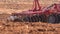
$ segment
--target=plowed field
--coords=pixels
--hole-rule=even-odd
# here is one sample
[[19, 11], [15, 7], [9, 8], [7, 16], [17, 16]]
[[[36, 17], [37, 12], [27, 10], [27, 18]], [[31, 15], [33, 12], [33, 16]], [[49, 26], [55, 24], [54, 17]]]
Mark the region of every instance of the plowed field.
[[[10, 15], [7, 15], [10, 14], [14, 12], [17, 12], [26, 11], [33, 8], [32, 4], [33, 5], [32, 3], [34, 2], [26, 0], [26, 2], [23, 0], [5, 0], [7, 1], [3, 0], [0, 0], [0, 34], [60, 34], [60, 24], [52, 24], [40, 22], [32, 22], [34, 23], [30, 22], [32, 23], [26, 22], [6, 22], [6, 17]], [[50, 5], [56, 2], [57, 3], [59, 3], [60, 0], [42, 0], [38, 2], [42, 2], [39, 4], [42, 4], [41, 7]], [[8, 14], [6, 14], [6, 13], [7, 13]]]
[[[28, 23], [30, 22], [6, 22], [6, 19], [5, 18], [8, 16], [5, 14], [1, 15], [0, 14], [0, 34], [60, 34], [60, 24], [52, 24], [40, 22], [34, 22], [32, 23], [33, 22]], [[1, 20], [2, 17], [3, 19]], [[3, 17], [3, 16], [4, 16], [5, 17]]]

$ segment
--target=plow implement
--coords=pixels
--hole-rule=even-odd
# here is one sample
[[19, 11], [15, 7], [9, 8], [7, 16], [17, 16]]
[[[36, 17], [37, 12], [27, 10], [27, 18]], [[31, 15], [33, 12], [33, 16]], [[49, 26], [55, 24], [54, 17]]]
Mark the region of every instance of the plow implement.
[[24, 11], [20, 12], [22, 13], [12, 13], [7, 19], [8, 21], [12, 21], [16, 22], [14, 21], [25, 22], [42, 22], [55, 23], [59, 23], [60, 21], [60, 4], [55, 3], [47, 7], [43, 8], [42, 9], [38, 1], [39, 0], [34, 0], [33, 3], [33, 9], [32, 10]]

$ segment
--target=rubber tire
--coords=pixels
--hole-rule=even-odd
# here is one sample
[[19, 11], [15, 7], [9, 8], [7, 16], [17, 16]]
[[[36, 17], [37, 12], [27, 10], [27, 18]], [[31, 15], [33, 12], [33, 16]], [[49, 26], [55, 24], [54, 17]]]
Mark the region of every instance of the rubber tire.
[[50, 23], [58, 23], [58, 17], [57, 16], [52, 14], [53, 15], [49, 15], [47, 19], [47, 22]]

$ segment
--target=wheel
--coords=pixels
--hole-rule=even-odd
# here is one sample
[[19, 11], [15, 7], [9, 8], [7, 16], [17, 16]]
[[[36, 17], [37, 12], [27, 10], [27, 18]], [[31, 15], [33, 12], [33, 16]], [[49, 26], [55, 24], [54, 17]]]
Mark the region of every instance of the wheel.
[[32, 23], [33, 22], [39, 22], [39, 20], [37, 19], [39, 19], [37, 15], [33, 16], [31, 18]]
[[42, 15], [39, 15], [39, 21], [44, 22], [46, 22], [46, 17], [43, 13]]
[[39, 21], [43, 22], [47, 21], [45, 20], [46, 16], [44, 15], [34, 15], [36, 16], [26, 17], [23, 19], [25, 22], [39, 22]]
[[58, 17], [57, 16], [52, 14], [53, 15], [49, 15], [47, 19], [47, 22], [50, 23], [58, 23]]
[[60, 21], [60, 14], [58, 14], [57, 16], [58, 18], [59, 23]]
[[32, 20], [29, 22], [35, 22], [35, 17], [33, 15], [30, 19]]
[[29, 16], [23, 18], [25, 19], [22, 19], [26, 22], [35, 22], [34, 19], [35, 21], [35, 16], [27, 17]]
[[22, 22], [22, 19], [21, 18], [17, 18], [13, 21], [16, 22]]
[[30, 21], [30, 17], [26, 16], [28, 17], [24, 17], [23, 20], [25, 22], [29, 22]]
[[39, 22], [39, 15], [37, 15], [35, 16], [36, 22]]
[[38, 16], [36, 14], [35, 16], [27, 17], [26, 16], [23, 20], [26, 22], [38, 22]]

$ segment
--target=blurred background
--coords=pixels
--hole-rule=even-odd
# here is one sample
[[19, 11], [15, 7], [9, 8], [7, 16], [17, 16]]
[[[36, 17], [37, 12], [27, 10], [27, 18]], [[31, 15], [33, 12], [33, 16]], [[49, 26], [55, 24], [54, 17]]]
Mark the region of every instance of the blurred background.
[[[10, 14], [14, 12], [19, 12], [26, 11], [30, 9], [32, 9], [33, 5], [33, 1], [35, 0], [0, 0], [0, 13], [6, 13]], [[54, 3], [59, 3], [60, 1], [60, 0], [39, 0], [41, 7], [45, 7]]]

